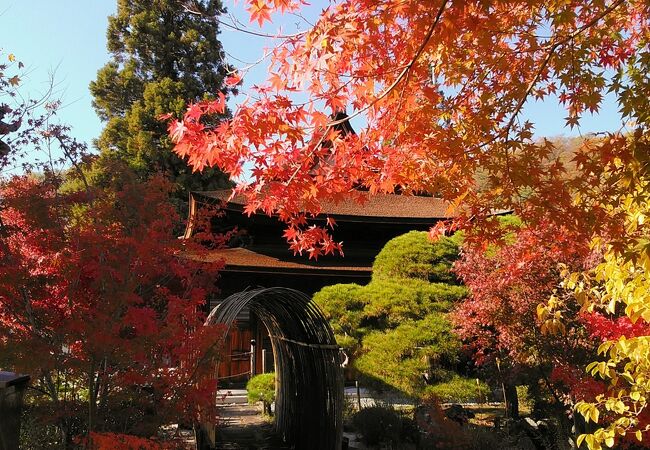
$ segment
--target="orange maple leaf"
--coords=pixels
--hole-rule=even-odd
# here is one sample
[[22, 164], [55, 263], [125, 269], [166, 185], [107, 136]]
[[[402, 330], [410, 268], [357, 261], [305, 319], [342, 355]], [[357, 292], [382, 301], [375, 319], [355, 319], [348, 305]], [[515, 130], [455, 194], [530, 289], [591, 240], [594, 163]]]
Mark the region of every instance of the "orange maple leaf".
[[250, 13], [251, 17], [250, 22], [257, 21], [260, 27], [263, 26], [265, 21], [271, 22], [271, 18], [270, 13], [271, 10], [264, 0], [255, 0], [250, 3], [250, 7], [246, 10]]

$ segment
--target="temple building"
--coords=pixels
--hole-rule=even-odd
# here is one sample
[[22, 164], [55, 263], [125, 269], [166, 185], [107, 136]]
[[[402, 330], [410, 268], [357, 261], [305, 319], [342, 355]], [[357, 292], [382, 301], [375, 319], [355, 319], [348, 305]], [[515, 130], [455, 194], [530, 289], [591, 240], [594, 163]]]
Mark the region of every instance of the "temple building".
[[[316, 261], [304, 255], [294, 255], [283, 236], [285, 226], [278, 218], [260, 214], [248, 215], [244, 213], [244, 199], [236, 196], [231, 199], [231, 190], [193, 192], [190, 196], [190, 215], [185, 237], [191, 236], [194, 232], [192, 225], [201, 208], [211, 205], [219, 205], [223, 214], [212, 220], [213, 231], [239, 230], [226, 247], [209, 251], [210, 260], [222, 260], [226, 263], [218, 282], [219, 296], [211, 300], [210, 310], [230, 294], [257, 287], [286, 287], [296, 289], [311, 295], [325, 286], [340, 283], [356, 283], [364, 285], [370, 281], [372, 264], [375, 257], [390, 239], [412, 230], [427, 230], [438, 221], [453, 218], [454, 212], [445, 201], [434, 197], [387, 194], [368, 195], [363, 205], [351, 200], [335, 204], [324, 204], [320, 215], [311, 220], [314, 224], [324, 225], [328, 217], [335, 220], [334, 238], [338, 241], [343, 241], [345, 256], [335, 255], [322, 256]], [[224, 384], [245, 382], [250, 375], [273, 370], [271, 344], [266, 331], [253, 315], [245, 311], [238, 317], [235, 329], [231, 330], [225, 350], [226, 355], [220, 365], [219, 378]]]

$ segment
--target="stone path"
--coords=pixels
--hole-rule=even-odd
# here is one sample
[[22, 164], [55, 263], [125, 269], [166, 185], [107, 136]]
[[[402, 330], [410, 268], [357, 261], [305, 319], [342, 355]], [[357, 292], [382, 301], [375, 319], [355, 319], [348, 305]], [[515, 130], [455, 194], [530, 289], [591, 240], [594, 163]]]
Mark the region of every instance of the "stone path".
[[283, 450], [291, 448], [283, 445], [281, 439], [274, 433], [271, 421], [262, 415], [260, 406], [243, 404], [228, 404], [220, 407], [220, 415], [221, 421], [217, 433], [217, 450]]

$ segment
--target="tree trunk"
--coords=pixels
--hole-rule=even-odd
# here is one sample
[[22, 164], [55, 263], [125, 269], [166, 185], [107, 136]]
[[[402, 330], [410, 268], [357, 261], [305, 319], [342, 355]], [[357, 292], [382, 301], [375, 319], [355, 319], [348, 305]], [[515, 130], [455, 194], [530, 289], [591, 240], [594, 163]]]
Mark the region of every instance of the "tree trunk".
[[89, 392], [88, 405], [88, 428], [87, 430], [89, 437], [95, 426], [96, 408], [96, 403], [97, 395], [95, 381], [95, 374], [96, 362], [94, 357], [91, 357], [90, 366], [88, 374], [88, 388]]
[[57, 427], [59, 432], [61, 443], [61, 448], [65, 449], [66, 450], [69, 448], [68, 441], [67, 431], [65, 428], [65, 424], [61, 423]]
[[519, 418], [519, 406], [516, 387], [513, 383], [504, 383], [504, 390], [506, 406], [506, 416], [509, 418], [515, 419]]

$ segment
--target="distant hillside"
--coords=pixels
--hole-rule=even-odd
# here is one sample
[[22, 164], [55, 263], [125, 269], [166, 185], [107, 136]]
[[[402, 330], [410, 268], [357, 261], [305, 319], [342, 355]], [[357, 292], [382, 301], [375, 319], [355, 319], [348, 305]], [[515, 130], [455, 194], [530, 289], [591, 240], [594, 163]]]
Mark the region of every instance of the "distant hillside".
[[[548, 138], [554, 147], [554, 150], [548, 159], [549, 161], [553, 161], [558, 158], [566, 167], [568, 177], [575, 174], [575, 165], [572, 160], [576, 153], [587, 139], [595, 139], [594, 135], [578, 137], [571, 137], [559, 136]], [[486, 173], [482, 170], [477, 172], [475, 177], [477, 188], [480, 191], [485, 190], [488, 185], [488, 179]]]

